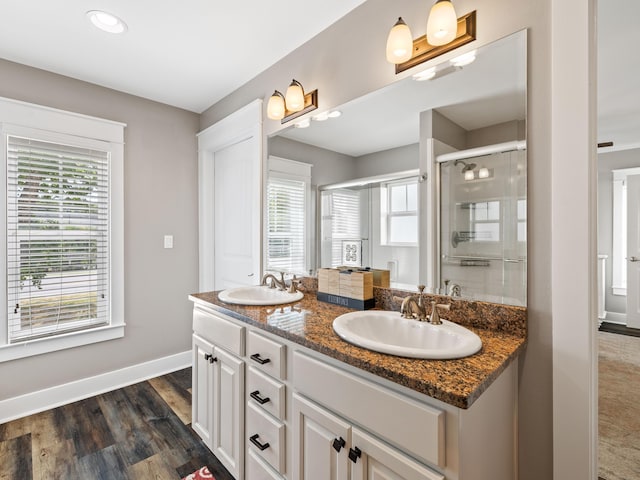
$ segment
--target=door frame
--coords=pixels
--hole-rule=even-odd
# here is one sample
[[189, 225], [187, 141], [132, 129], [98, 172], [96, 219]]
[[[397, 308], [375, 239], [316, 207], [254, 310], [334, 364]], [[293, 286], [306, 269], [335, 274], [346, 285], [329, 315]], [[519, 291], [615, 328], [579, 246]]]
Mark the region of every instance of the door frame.
[[[213, 187], [215, 152], [242, 141], [252, 141], [254, 146], [253, 164], [256, 174], [252, 182], [252, 203], [256, 206], [252, 210], [252, 225], [262, 226], [263, 164], [263, 130], [262, 117], [263, 99], [257, 99], [197, 134], [198, 146], [198, 169], [199, 243], [199, 291], [209, 291], [216, 290], [215, 279], [215, 215]], [[252, 242], [253, 271], [258, 277], [262, 271], [262, 228], [256, 228]]]

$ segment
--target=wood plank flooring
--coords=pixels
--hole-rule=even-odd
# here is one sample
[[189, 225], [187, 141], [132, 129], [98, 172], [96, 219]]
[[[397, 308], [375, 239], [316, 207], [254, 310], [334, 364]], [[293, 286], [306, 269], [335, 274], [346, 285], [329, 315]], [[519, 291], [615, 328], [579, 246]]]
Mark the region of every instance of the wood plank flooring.
[[217, 480], [234, 480], [190, 427], [191, 419], [191, 368], [173, 373], [37, 414], [0, 425], [0, 480], [147, 480], [178, 480], [206, 464]]

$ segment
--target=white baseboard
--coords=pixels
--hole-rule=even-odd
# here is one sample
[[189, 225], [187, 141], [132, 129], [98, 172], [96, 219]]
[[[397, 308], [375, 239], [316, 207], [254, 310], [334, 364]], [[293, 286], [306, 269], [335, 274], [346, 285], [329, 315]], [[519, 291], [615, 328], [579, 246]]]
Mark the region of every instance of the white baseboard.
[[625, 325], [627, 324], [627, 317], [626, 313], [622, 313], [614, 312], [607, 311], [606, 316], [606, 322]]
[[191, 366], [192, 358], [192, 351], [187, 351], [98, 375], [15, 397], [0, 401], [0, 424], [23, 417], [110, 391]]

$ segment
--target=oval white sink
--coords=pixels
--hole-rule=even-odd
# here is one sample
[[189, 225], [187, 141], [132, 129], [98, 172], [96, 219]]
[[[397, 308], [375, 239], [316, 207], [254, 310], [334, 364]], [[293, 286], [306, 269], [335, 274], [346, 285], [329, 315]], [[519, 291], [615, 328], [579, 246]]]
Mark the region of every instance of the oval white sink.
[[217, 298], [226, 303], [242, 305], [277, 305], [289, 303], [297, 301], [303, 298], [303, 293], [298, 291], [295, 293], [291, 293], [266, 286], [243, 286], [220, 291]]
[[333, 323], [333, 329], [341, 338], [350, 343], [378, 352], [405, 357], [427, 359], [450, 359], [459, 358], [471, 355], [479, 351], [482, 345], [480, 338], [473, 332], [459, 325], [443, 319], [441, 325], [433, 325], [427, 322], [421, 322], [416, 320], [403, 318], [399, 312], [367, 310], [344, 314], [336, 318]]

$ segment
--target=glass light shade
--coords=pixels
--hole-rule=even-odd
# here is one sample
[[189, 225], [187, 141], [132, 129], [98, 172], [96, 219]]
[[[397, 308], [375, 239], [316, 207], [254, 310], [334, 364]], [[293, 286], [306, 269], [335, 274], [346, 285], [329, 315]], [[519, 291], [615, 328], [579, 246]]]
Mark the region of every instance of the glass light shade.
[[412, 78], [416, 81], [424, 81], [429, 80], [435, 77], [436, 73], [436, 67], [432, 67], [422, 72], [415, 74], [414, 74]]
[[413, 40], [411, 32], [409, 28], [404, 21], [400, 17], [389, 33], [387, 40], [386, 51], [386, 57], [388, 62], [394, 64], [398, 64], [406, 62], [411, 58], [413, 49]]
[[454, 7], [450, 0], [438, 0], [431, 9], [427, 23], [427, 33], [426, 31], [427, 40], [430, 45], [437, 46], [445, 45], [455, 39], [457, 32], [457, 16]]
[[286, 108], [291, 112], [297, 112], [303, 110], [304, 106], [304, 92], [301, 84], [294, 79], [289, 86], [286, 92], [285, 97]]
[[279, 120], [285, 117], [285, 102], [284, 98], [281, 93], [276, 90], [272, 96], [269, 99], [267, 106], [267, 115], [269, 119]]
[[464, 172], [464, 179], [467, 180], [472, 180], [475, 178], [475, 174], [473, 170], [468, 170]]
[[456, 67], [462, 67], [470, 64], [475, 61], [476, 57], [476, 51], [474, 50], [449, 60], [451, 64]]
[[306, 118], [294, 124], [294, 127], [297, 128], [307, 128], [309, 127], [311, 123], [309, 118]]
[[481, 178], [488, 178], [490, 174], [489, 169], [485, 167], [483, 167], [479, 169], [478, 173], [478, 177]]

